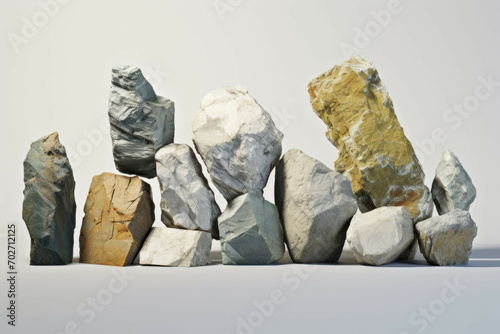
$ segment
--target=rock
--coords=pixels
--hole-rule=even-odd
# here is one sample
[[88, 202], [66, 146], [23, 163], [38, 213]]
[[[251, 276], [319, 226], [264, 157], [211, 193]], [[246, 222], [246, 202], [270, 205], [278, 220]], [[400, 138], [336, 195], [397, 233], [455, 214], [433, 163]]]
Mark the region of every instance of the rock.
[[389, 263], [397, 259], [402, 253], [408, 249], [414, 240], [413, 222], [409, 213], [405, 207], [381, 207], [360, 215], [355, 215], [352, 220], [349, 228], [347, 232], [347, 240], [358, 262], [362, 264], [375, 265], [381, 265]]
[[472, 203], [476, 197], [476, 189], [471, 180], [468, 174], [454, 153], [449, 150], [445, 150], [436, 170], [436, 175], [432, 185], [432, 196], [437, 210], [440, 215], [445, 214], [456, 209], [468, 211]]
[[296, 149], [286, 151], [276, 168], [275, 185], [275, 202], [279, 209], [286, 242], [293, 262], [303, 263], [326, 262], [336, 262], [340, 257], [345, 240], [345, 235], [351, 219], [356, 212], [358, 207], [348, 179], [344, 176], [330, 169], [319, 161]]
[[427, 219], [416, 224], [418, 235], [420, 249], [428, 263], [438, 265], [463, 265], [467, 264], [472, 248], [473, 239], [477, 236], [477, 228], [475, 223], [468, 212], [456, 209], [448, 213]]
[[419, 248], [418, 243], [418, 238], [415, 236], [412, 242], [408, 248], [404, 251], [401, 254], [397, 259], [397, 261], [404, 261], [413, 260], [415, 257], [417, 253]]
[[425, 194], [424, 173], [411, 144], [406, 137], [394, 111], [392, 101], [373, 64], [360, 57], [356, 56], [324, 73], [309, 83], [308, 89], [312, 106], [317, 115], [324, 121], [328, 128], [326, 136], [339, 150], [339, 156], [335, 164], [335, 169], [349, 178], [358, 201], [361, 212], [366, 212], [382, 206], [406, 206], [415, 222], [428, 218], [428, 201]]
[[158, 151], [156, 154], [158, 180], [160, 184], [161, 194], [161, 198], [162, 220], [167, 227], [175, 227], [210, 232], [216, 240], [219, 238], [218, 231], [217, 218], [221, 212], [215, 200], [214, 194], [210, 188], [207, 181], [202, 172], [201, 166], [195, 156], [194, 152], [188, 145], [180, 144], [169, 144]]
[[245, 194], [236, 198], [229, 203], [226, 209], [218, 219], [221, 242], [222, 258], [223, 264], [244, 264], [248, 265], [269, 264], [280, 260], [284, 254], [285, 249], [283, 236], [277, 207], [265, 200], [262, 196], [254, 194]]
[[71, 263], [73, 259], [73, 252], [76, 206], [74, 195], [75, 183], [71, 166], [66, 154], [65, 148], [59, 141], [58, 133], [54, 132], [33, 142], [24, 162], [24, 180], [25, 186], [24, 193], [23, 210], [22, 214], [30, 235], [31, 241], [30, 264], [35, 265], [61, 265]]
[[154, 205], [151, 195], [151, 186], [137, 177], [129, 177], [107, 173], [103, 173], [93, 177], [84, 209], [85, 215], [83, 219], [80, 235], [80, 262], [85, 263], [121, 266], [125, 266], [131, 264], [141, 247], [143, 241], [154, 222]]
[[139, 253], [134, 262], [142, 265], [152, 265], [178, 267], [188, 267], [201, 266], [210, 264], [210, 254], [212, 242], [211, 234], [206, 232], [160, 227], [153, 227], [146, 239]]
[[246, 193], [262, 194], [270, 173], [278, 161], [281, 154], [281, 142], [283, 135], [276, 127], [271, 117], [248, 93], [244, 88], [236, 86], [216, 89], [210, 93], [202, 100], [200, 110], [192, 120], [193, 140], [196, 148], [202, 158], [215, 185], [228, 201]]
[[152, 87], [143, 76], [140, 68], [129, 66], [117, 66], [112, 69], [112, 82], [109, 100], [109, 110], [110, 130], [113, 148], [113, 155], [116, 168], [121, 172], [151, 178], [156, 176], [155, 153], [162, 147], [174, 141], [174, 103], [166, 98], [156, 95]]

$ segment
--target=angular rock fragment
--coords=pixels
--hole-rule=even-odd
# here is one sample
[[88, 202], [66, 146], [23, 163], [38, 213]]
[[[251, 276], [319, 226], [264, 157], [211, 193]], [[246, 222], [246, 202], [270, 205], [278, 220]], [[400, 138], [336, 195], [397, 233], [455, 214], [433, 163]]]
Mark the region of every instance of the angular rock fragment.
[[113, 155], [116, 168], [121, 172], [151, 178], [156, 176], [155, 153], [162, 147], [174, 141], [174, 103], [166, 98], [156, 95], [152, 87], [142, 74], [140, 68], [129, 66], [117, 66], [112, 69], [112, 82], [109, 100], [109, 110], [110, 130], [113, 148]]
[[428, 217], [428, 201], [425, 194], [424, 173], [411, 144], [406, 137], [394, 111], [392, 101], [373, 64], [360, 57], [356, 56], [324, 73], [309, 83], [308, 90], [313, 109], [329, 128], [325, 136], [339, 149], [339, 156], [335, 164], [335, 169], [349, 178], [358, 201], [361, 212], [366, 212], [382, 206], [405, 206], [409, 211], [415, 223]]
[[455, 209], [468, 211], [476, 196], [476, 189], [471, 180], [468, 174], [454, 153], [449, 150], [445, 150], [436, 170], [436, 175], [432, 185], [432, 196], [437, 210], [440, 215], [445, 214]]
[[146, 239], [134, 262], [143, 265], [172, 266], [170, 267], [188, 267], [201, 266], [210, 264], [210, 254], [212, 242], [211, 234], [206, 232], [162, 227], [153, 227]]
[[210, 93], [202, 100], [200, 110], [192, 120], [193, 140], [196, 148], [202, 158], [215, 185], [225, 198], [229, 201], [245, 193], [254, 193], [262, 195], [262, 191], [267, 182], [270, 173], [278, 161], [281, 154], [281, 142], [283, 135], [276, 127], [271, 117], [248, 93], [244, 88], [236, 86], [216, 89]]
[[299, 150], [293, 149], [286, 152], [276, 167], [275, 186], [275, 202], [279, 209], [286, 242], [293, 261], [301, 263], [328, 262], [336, 262], [340, 257], [345, 240], [345, 235], [351, 219], [356, 212], [358, 207], [348, 179], [344, 176], [330, 169], [322, 163]]
[[477, 236], [477, 228], [475, 223], [468, 212], [456, 209], [440, 216], [427, 219], [416, 224], [418, 235], [420, 249], [428, 263], [442, 266], [447, 265], [463, 265], [467, 264], [472, 248], [473, 239]]
[[201, 166], [195, 156], [194, 152], [188, 145], [180, 144], [169, 144], [158, 151], [155, 156], [157, 163], [157, 176], [160, 184], [161, 192], [161, 198], [162, 220], [167, 227], [174, 227], [211, 232], [214, 238], [219, 239], [218, 232], [217, 218], [221, 213], [219, 207], [215, 201], [214, 194], [210, 188], [207, 181], [202, 172]]
[[282, 229], [280, 223], [278, 210], [276, 206], [265, 200], [262, 196], [254, 194], [244, 194], [231, 201], [226, 209], [218, 219], [221, 242], [222, 258], [223, 264], [242, 264], [246, 265], [269, 264], [280, 260], [284, 254], [285, 249]]
[[144, 239], [154, 222], [154, 205], [151, 195], [151, 186], [137, 177], [129, 177], [107, 173], [103, 173], [93, 177], [84, 209], [85, 215], [83, 219], [80, 235], [80, 262], [85, 263], [120, 266], [125, 266], [131, 264], [140, 249]]
[[413, 222], [409, 213], [405, 207], [382, 207], [363, 214], [354, 216], [347, 232], [347, 240], [358, 262], [362, 264], [377, 265], [381, 265], [389, 263], [397, 259], [402, 253], [408, 249], [414, 240]]
[[73, 259], [73, 249], [76, 207], [74, 195], [75, 183], [72, 170], [64, 147], [59, 141], [58, 133], [55, 132], [32, 143], [29, 151], [24, 162], [24, 181], [25, 185], [23, 207], [23, 217], [29, 232], [31, 240], [30, 265], [61, 265], [71, 263]]

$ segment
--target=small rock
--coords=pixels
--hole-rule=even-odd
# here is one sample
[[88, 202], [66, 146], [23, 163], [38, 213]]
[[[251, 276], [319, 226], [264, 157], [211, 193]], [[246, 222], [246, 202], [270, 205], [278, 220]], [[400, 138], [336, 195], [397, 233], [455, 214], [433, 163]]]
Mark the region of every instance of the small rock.
[[166, 98], [156, 95], [152, 87], [143, 76], [140, 68], [129, 66], [119, 66], [112, 69], [112, 82], [109, 100], [109, 110], [110, 130], [113, 148], [113, 155], [116, 168], [121, 172], [151, 178], [156, 176], [155, 153], [162, 147], [174, 141], [174, 103]]
[[277, 207], [271, 203], [265, 200], [262, 196], [254, 194], [245, 194], [236, 198], [229, 203], [226, 209], [218, 219], [221, 242], [222, 258], [223, 264], [244, 264], [248, 265], [269, 264], [278, 261], [283, 257], [285, 249], [283, 236]]
[[419, 243], [420, 249], [428, 263], [438, 265], [463, 265], [467, 264], [472, 248], [473, 239], [477, 236], [477, 228], [469, 213], [465, 211], [456, 209], [440, 216], [430, 218], [415, 225], [418, 232]]
[[155, 156], [157, 163], [157, 175], [161, 191], [161, 197], [162, 221], [168, 227], [173, 227], [210, 232], [216, 240], [219, 238], [218, 231], [217, 219], [221, 212], [215, 200], [214, 194], [210, 188], [207, 181], [202, 172], [202, 169], [193, 151], [188, 145], [180, 144], [169, 144], [158, 151]]
[[376, 208], [386, 206], [406, 206], [415, 223], [428, 217], [428, 198], [426, 198], [424, 182], [425, 175], [410, 142], [406, 137], [394, 111], [393, 103], [374, 65], [361, 57], [356, 56], [324, 73], [309, 83], [308, 89], [313, 110], [324, 121], [328, 128], [326, 136], [339, 150], [339, 156], [335, 164], [336, 171], [345, 175], [349, 178], [361, 212], [367, 212]]
[[345, 240], [345, 235], [352, 217], [356, 213], [358, 206], [349, 181], [346, 177], [330, 169], [319, 161], [296, 149], [286, 151], [276, 168], [275, 185], [275, 202], [279, 209], [286, 242], [293, 261], [301, 263], [328, 262], [336, 262], [340, 257]]
[[437, 210], [440, 215], [445, 214], [455, 209], [468, 211], [472, 202], [476, 197], [476, 189], [471, 180], [468, 174], [454, 153], [449, 150], [445, 150], [436, 170], [436, 175], [432, 187], [432, 196]]
[[410, 213], [405, 207], [381, 207], [366, 213], [354, 216], [347, 232], [347, 240], [358, 262], [362, 264], [375, 265], [381, 265], [389, 263], [397, 259], [404, 251], [408, 249], [414, 240], [413, 224]]
[[225, 198], [229, 201], [245, 193], [254, 193], [262, 195], [262, 191], [266, 184], [270, 173], [278, 161], [281, 154], [283, 134], [277, 129], [271, 117], [244, 88], [236, 86], [216, 89], [210, 93], [202, 100], [200, 110], [192, 120], [193, 140], [196, 148], [202, 158], [215, 185]]
[[211, 234], [206, 232], [162, 227], [153, 227], [146, 239], [134, 263], [145, 265], [170, 266], [173, 267], [188, 267], [201, 266], [210, 264], [210, 254], [212, 242]]
[[83, 219], [80, 235], [80, 263], [87, 263], [120, 266], [125, 266], [131, 264], [141, 247], [143, 241], [154, 222], [154, 205], [151, 195], [151, 186], [137, 177], [129, 177], [107, 173], [103, 173], [93, 177], [84, 209], [85, 215]]
[[58, 133], [55, 132], [32, 143], [29, 151], [24, 162], [24, 180], [25, 186], [24, 193], [23, 210], [22, 214], [30, 235], [31, 241], [30, 264], [35, 265], [61, 265], [71, 263], [73, 259], [73, 250], [76, 208], [74, 193], [75, 183], [71, 166], [66, 154], [65, 148], [59, 141]]

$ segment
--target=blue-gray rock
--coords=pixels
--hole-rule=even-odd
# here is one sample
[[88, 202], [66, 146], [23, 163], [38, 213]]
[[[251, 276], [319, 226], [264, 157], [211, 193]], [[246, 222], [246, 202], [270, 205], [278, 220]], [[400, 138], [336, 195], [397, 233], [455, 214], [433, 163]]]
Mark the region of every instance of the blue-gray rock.
[[292, 261], [300, 263], [329, 262], [336, 262], [340, 257], [345, 240], [346, 232], [352, 217], [358, 209], [357, 201], [352, 191], [350, 181], [344, 176], [329, 168], [319, 161], [296, 149], [291, 149], [285, 153], [276, 168], [275, 185], [275, 202], [279, 209], [286, 242]]
[[218, 219], [222, 254], [222, 260], [223, 264], [239, 264], [248, 265], [269, 264], [280, 260], [284, 254], [285, 249], [282, 229], [280, 223], [278, 210], [275, 205], [265, 200], [262, 196], [255, 194], [245, 194], [236, 198], [229, 203], [226, 209]]
[[436, 170], [436, 175], [432, 187], [432, 196], [437, 210], [440, 215], [445, 214], [455, 209], [468, 211], [476, 196], [476, 189], [471, 180], [468, 174], [454, 153], [449, 150], [445, 150]]
[[174, 103], [166, 98], [156, 95], [152, 87], [147, 81], [139, 68], [130, 66], [117, 66], [112, 69], [112, 82], [109, 100], [109, 110], [110, 130], [113, 148], [113, 155], [116, 168], [121, 172], [151, 178], [156, 176], [156, 170], [155, 153], [162, 147], [174, 141]]
[[262, 194], [271, 171], [279, 160], [282, 148], [281, 143], [283, 135], [276, 127], [271, 117], [244, 88], [236, 86], [219, 88], [209, 93], [201, 102], [200, 110], [192, 120], [193, 139], [196, 149], [201, 156], [205, 164], [214, 184], [228, 202], [242, 194], [249, 193]]
[[76, 206], [74, 195], [75, 183], [72, 170], [64, 147], [59, 141], [58, 133], [54, 132], [33, 142], [24, 162], [24, 181], [25, 185], [23, 207], [23, 219], [27, 226], [31, 239], [30, 265], [59, 265], [71, 263], [73, 258], [73, 249], [75, 222]]
[[449, 213], [427, 219], [416, 224], [416, 228], [418, 235], [420, 249], [428, 263], [442, 266], [447, 265], [463, 265], [467, 264], [471, 253], [473, 240], [477, 234], [477, 228], [475, 223], [468, 212], [461, 210], [454, 210]]
[[160, 184], [161, 198], [162, 221], [168, 227], [174, 227], [195, 230], [210, 232], [215, 239], [219, 239], [217, 219], [221, 212], [215, 200], [214, 194], [202, 172], [202, 169], [192, 149], [188, 145], [182, 144], [169, 144], [158, 151], [155, 156], [157, 163], [157, 176]]

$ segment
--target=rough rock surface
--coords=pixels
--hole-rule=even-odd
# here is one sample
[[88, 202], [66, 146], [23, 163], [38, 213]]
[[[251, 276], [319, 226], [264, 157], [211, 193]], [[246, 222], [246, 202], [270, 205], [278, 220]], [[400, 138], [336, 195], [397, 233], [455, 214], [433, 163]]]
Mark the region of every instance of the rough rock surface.
[[236, 86], [216, 89], [208, 94], [201, 102], [200, 110], [192, 120], [193, 140], [196, 148], [202, 158], [215, 185], [225, 198], [229, 201], [245, 193], [254, 193], [262, 195], [262, 191], [267, 182], [270, 173], [278, 161], [281, 154], [281, 142], [283, 135], [276, 127], [271, 117], [244, 88]]
[[206, 232], [162, 227], [153, 227], [146, 239], [134, 262], [143, 265], [151, 265], [181, 267], [190, 267], [206, 265], [210, 263], [210, 254], [212, 242], [211, 234]]
[[31, 239], [30, 265], [57, 265], [71, 263], [73, 259], [73, 251], [76, 205], [74, 197], [75, 183], [72, 170], [64, 147], [59, 141], [58, 133], [55, 132], [32, 143], [29, 151], [24, 162], [24, 181], [25, 185], [23, 207], [23, 219], [27, 226]]
[[446, 214], [439, 216], [430, 218], [416, 224], [418, 234], [420, 250], [426, 259], [430, 264], [443, 265], [463, 265], [467, 264], [472, 248], [473, 239], [477, 236], [477, 228], [475, 223], [468, 212], [461, 210], [454, 210]]
[[116, 168], [121, 172], [151, 178], [156, 176], [155, 153], [163, 146], [174, 141], [174, 103], [166, 98], [156, 95], [152, 87], [143, 76], [139, 68], [130, 66], [117, 66], [112, 69], [112, 82], [109, 100], [109, 110], [110, 130], [113, 148], [113, 155]]
[[313, 109], [329, 128], [325, 136], [339, 149], [339, 155], [334, 168], [339, 172], [345, 174], [351, 181], [361, 212], [366, 212], [382, 206], [406, 206], [415, 222], [429, 217], [429, 202], [425, 194], [424, 173], [411, 145], [406, 137], [394, 111], [392, 101], [373, 64], [360, 57], [356, 56], [324, 73], [309, 83], [308, 90]]
[[285, 153], [276, 168], [275, 185], [275, 202], [279, 209], [286, 242], [293, 261], [301, 263], [328, 262], [336, 262], [340, 257], [345, 240], [345, 235], [351, 219], [357, 210], [358, 206], [349, 181], [346, 177], [330, 169], [319, 161], [296, 149], [291, 149]]
[[468, 174], [454, 153], [449, 150], [443, 152], [442, 158], [437, 167], [436, 174], [432, 187], [432, 196], [437, 210], [440, 215], [445, 214], [455, 209], [468, 211], [472, 202], [476, 197], [476, 189], [471, 180]]
[[154, 222], [154, 204], [152, 200], [150, 185], [137, 177], [129, 177], [107, 173], [103, 173], [93, 177], [84, 209], [85, 215], [83, 219], [80, 235], [80, 262], [85, 263], [121, 266], [125, 266], [131, 264], [141, 247], [143, 241]]
[[382, 207], [363, 214], [354, 216], [347, 232], [347, 240], [358, 262], [362, 264], [377, 265], [381, 265], [389, 263], [397, 259], [402, 253], [408, 249], [414, 240], [413, 222], [409, 213], [405, 207]]
[[174, 227], [211, 232], [214, 238], [219, 239], [218, 232], [217, 218], [221, 213], [219, 207], [215, 201], [214, 194], [210, 188], [207, 181], [202, 172], [202, 168], [195, 156], [193, 151], [188, 145], [180, 144], [169, 144], [158, 151], [155, 156], [157, 163], [157, 175], [161, 191], [161, 200], [162, 220], [167, 227]]
[[277, 207], [265, 200], [262, 196], [254, 194], [244, 194], [231, 201], [225, 210], [218, 219], [221, 242], [222, 258], [223, 264], [269, 264], [278, 261], [284, 254], [285, 249], [283, 235]]

